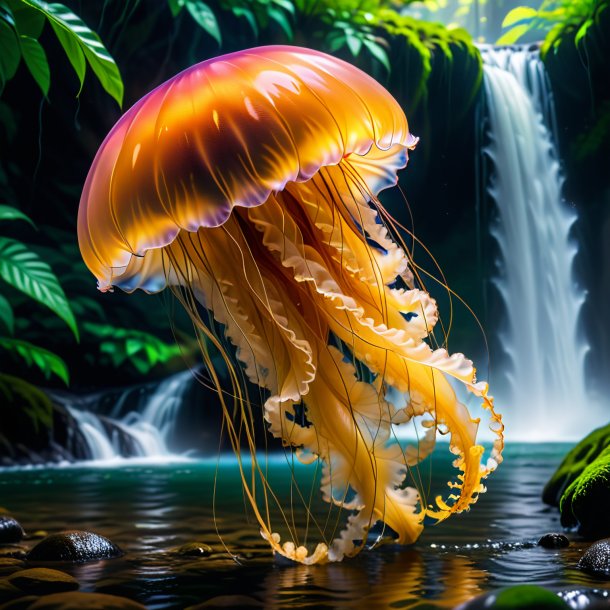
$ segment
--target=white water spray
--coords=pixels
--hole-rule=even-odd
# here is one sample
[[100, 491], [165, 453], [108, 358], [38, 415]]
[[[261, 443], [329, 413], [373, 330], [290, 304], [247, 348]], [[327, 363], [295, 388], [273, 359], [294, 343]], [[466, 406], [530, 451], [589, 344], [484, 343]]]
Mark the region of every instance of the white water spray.
[[506, 388], [496, 392], [497, 404], [505, 415], [508, 436], [513, 440], [542, 439], [550, 441], [577, 438], [589, 432], [595, 424], [594, 418], [586, 416], [588, 405], [583, 361], [589, 348], [579, 333], [579, 314], [585, 299], [584, 290], [577, 285], [573, 276], [573, 265], [577, 248], [570, 233], [577, 215], [561, 198], [562, 180], [552, 130], [555, 116], [545, 71], [537, 52], [504, 48], [483, 50], [484, 70], [491, 142], [486, 150], [493, 165], [489, 191], [497, 206], [497, 221], [491, 229], [499, 248], [500, 259], [494, 283], [504, 303], [507, 319], [499, 337], [511, 364], [506, 374]]
[[128, 439], [131, 450], [128, 457], [161, 459], [173, 456], [167, 444], [186, 391], [194, 375], [188, 370], [165, 379], [145, 402], [141, 409], [131, 411], [119, 419], [115, 418], [106, 418], [112, 426], [105, 425], [104, 420], [93, 413], [72, 407], [68, 408], [85, 439], [93, 459], [99, 461], [120, 460], [124, 455], [125, 439]]

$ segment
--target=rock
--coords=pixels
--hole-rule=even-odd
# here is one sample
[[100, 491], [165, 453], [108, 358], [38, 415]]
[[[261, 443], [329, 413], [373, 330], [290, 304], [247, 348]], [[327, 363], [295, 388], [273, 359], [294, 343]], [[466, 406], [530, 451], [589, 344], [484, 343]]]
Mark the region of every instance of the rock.
[[43, 530], [37, 530], [27, 535], [27, 539], [30, 540], [41, 539], [46, 537], [49, 535], [47, 531]]
[[596, 576], [601, 577], [610, 578], [610, 537], [593, 543], [585, 552], [578, 563], [578, 568]]
[[551, 591], [542, 587], [533, 585], [516, 585], [487, 593], [477, 597], [459, 606], [456, 610], [567, 610], [571, 607], [557, 595]]
[[11, 583], [6, 579], [0, 579], [0, 603], [6, 602], [16, 598], [23, 595], [20, 589]]
[[14, 558], [0, 558], [0, 577], [5, 576], [20, 570], [24, 568], [25, 564], [22, 560]]
[[595, 539], [610, 535], [610, 520], [608, 516], [610, 512], [610, 447], [608, 447], [575, 479], [563, 494], [560, 501], [561, 523], [566, 527], [579, 526], [579, 533], [585, 537]]
[[30, 595], [26, 596], [22, 596], [15, 599], [0, 606], [0, 610], [28, 610], [32, 603], [33, 603], [40, 598], [37, 596]]
[[610, 423], [606, 426], [596, 429], [575, 446], [566, 456], [543, 490], [542, 500], [546, 503], [558, 507], [563, 493], [584, 470], [590, 464], [610, 445]]
[[547, 533], [540, 538], [537, 544], [543, 548], [552, 549], [564, 548], [568, 547], [570, 543], [568, 538], [565, 535], [557, 533]]
[[25, 533], [19, 522], [14, 518], [7, 515], [0, 515], [0, 544], [12, 543], [19, 542], [24, 537]]
[[173, 550], [173, 552], [178, 555], [190, 557], [207, 557], [213, 553], [213, 549], [208, 545], [203, 543], [197, 542], [193, 542], [191, 543], [187, 543]]
[[94, 593], [73, 592], [69, 593], [61, 593], [45, 596], [39, 599], [34, 603], [28, 607], [28, 610], [147, 610], [144, 606], [130, 599], [113, 595]]
[[10, 583], [27, 594], [41, 595], [75, 590], [79, 588], [79, 583], [75, 578], [64, 572], [57, 570], [45, 568], [31, 568], [16, 572], [5, 579]]
[[38, 562], [59, 561], [78, 563], [119, 557], [124, 554], [119, 547], [106, 538], [95, 533], [75, 530], [49, 535], [32, 548], [27, 557], [28, 561]]
[[5, 546], [0, 546], [0, 558], [8, 558], [25, 559], [27, 555], [27, 548], [23, 546], [19, 545], [7, 545]]

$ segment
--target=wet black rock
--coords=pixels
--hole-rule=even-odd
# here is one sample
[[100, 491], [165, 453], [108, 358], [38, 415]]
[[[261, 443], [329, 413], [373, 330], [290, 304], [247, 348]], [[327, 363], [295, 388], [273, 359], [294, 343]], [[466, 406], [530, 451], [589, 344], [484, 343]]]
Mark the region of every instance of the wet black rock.
[[178, 555], [189, 557], [205, 557], [209, 556], [213, 553], [213, 549], [209, 545], [199, 542], [193, 542], [191, 543], [187, 543], [175, 549], [173, 552]]
[[24, 537], [25, 533], [19, 522], [14, 518], [7, 515], [0, 515], [0, 544], [12, 543], [19, 542]]
[[123, 555], [121, 549], [105, 537], [91, 532], [73, 530], [50, 535], [45, 538], [32, 548], [27, 557], [28, 561], [37, 562], [60, 561], [79, 563], [119, 557]]
[[564, 548], [568, 547], [570, 543], [568, 538], [565, 535], [557, 533], [548, 533], [539, 538], [538, 545], [544, 548], [551, 549], [555, 549]]
[[39, 599], [27, 608], [29, 610], [146, 610], [144, 606], [130, 599], [113, 595], [97, 593], [70, 592], [68, 593], [61, 593], [45, 596]]
[[596, 576], [610, 579], [610, 537], [593, 543], [585, 552], [578, 563], [580, 569]]
[[42, 595], [75, 590], [79, 588], [79, 583], [75, 578], [64, 572], [52, 569], [44, 568], [29, 568], [31, 569], [21, 570], [9, 576], [7, 580], [10, 584], [27, 594]]

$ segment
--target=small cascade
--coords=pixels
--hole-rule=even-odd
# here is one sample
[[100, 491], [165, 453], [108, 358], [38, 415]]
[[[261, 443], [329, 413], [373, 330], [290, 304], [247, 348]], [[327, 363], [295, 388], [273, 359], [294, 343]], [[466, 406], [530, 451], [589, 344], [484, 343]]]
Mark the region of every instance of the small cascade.
[[[579, 315], [585, 299], [584, 290], [574, 281], [573, 266], [577, 248], [571, 232], [578, 215], [562, 198], [562, 181], [554, 135], [554, 109], [545, 71], [537, 52], [526, 49], [483, 49], [486, 100], [489, 125], [489, 145], [485, 150], [492, 167], [488, 192], [496, 203], [497, 218], [490, 228], [501, 255], [493, 282], [503, 302], [506, 319], [497, 334], [510, 363], [501, 373], [506, 374], [505, 387], [497, 380], [496, 400], [506, 416], [508, 434], [514, 439], [540, 438], [561, 439], [578, 437], [591, 429], [591, 419], [582, 415], [587, 406], [584, 361], [588, 348], [579, 331]], [[499, 369], [503, 363], [494, 362], [495, 369]]]
[[[65, 405], [86, 442], [92, 459], [106, 461], [128, 457], [149, 458], [167, 458], [174, 455], [168, 447], [168, 442], [186, 392], [193, 380], [193, 372], [188, 370], [165, 379], [151, 392], [136, 397], [131, 389], [122, 393], [108, 416], [93, 412], [90, 404], [79, 407], [68, 404]], [[124, 413], [126, 406], [132, 407]]]

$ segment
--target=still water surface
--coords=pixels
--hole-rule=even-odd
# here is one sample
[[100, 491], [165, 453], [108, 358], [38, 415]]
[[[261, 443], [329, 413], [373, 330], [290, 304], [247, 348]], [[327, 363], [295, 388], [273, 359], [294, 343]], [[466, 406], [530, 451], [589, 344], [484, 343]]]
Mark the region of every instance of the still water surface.
[[[574, 568], [586, 545], [575, 536], [569, 549], [546, 550], [534, 545], [542, 533], [561, 530], [557, 511], [540, 502], [541, 488], [570, 446], [562, 444], [512, 444], [506, 451], [504, 463], [488, 481], [488, 489], [470, 513], [456, 516], [437, 526], [427, 528], [418, 542], [409, 548], [385, 545], [342, 563], [308, 567], [275, 562], [253, 521], [246, 518], [235, 461], [227, 458], [220, 463], [216, 504], [217, 524], [226, 545], [242, 557], [239, 564], [224, 553], [212, 520], [211, 498], [217, 461], [195, 461], [161, 465], [125, 464], [113, 466], [45, 468], [0, 471], [0, 504], [11, 511], [29, 531], [44, 529], [51, 533], [65, 529], [88, 529], [107, 536], [127, 553], [120, 559], [77, 566], [60, 566], [80, 580], [81, 589], [123, 595], [139, 601], [152, 609], [185, 608], [219, 596], [248, 595], [251, 605], [269, 608], [390, 608], [433, 607], [450, 608], [484, 591], [512, 584], [535, 583], [561, 590], [584, 588], [610, 589], [610, 582], [596, 581]], [[208, 542], [217, 552], [206, 558], [181, 558], [169, 552], [172, 548], [190, 541]], [[288, 470], [280, 457], [269, 464], [278, 481]], [[448, 475], [446, 463], [433, 463], [433, 477], [441, 479]]]

